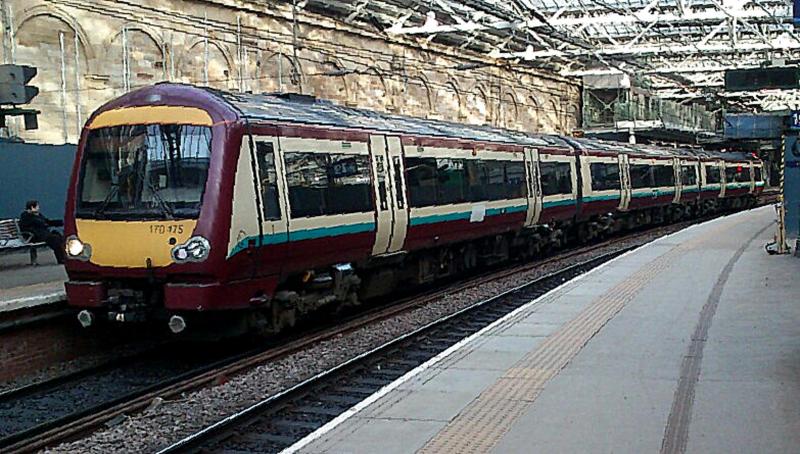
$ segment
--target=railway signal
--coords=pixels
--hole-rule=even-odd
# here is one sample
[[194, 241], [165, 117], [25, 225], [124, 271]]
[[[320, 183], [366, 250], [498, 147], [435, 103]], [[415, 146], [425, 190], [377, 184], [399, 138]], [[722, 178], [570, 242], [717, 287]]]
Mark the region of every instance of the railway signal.
[[7, 105], [14, 106], [10, 108], [4, 108], [0, 107], [0, 128], [6, 126], [5, 116], [24, 116], [25, 129], [29, 130], [38, 128], [38, 110], [20, 108], [16, 106], [30, 103], [39, 93], [38, 87], [27, 84], [37, 75], [38, 69], [32, 66], [9, 64], [0, 65], [0, 106]]

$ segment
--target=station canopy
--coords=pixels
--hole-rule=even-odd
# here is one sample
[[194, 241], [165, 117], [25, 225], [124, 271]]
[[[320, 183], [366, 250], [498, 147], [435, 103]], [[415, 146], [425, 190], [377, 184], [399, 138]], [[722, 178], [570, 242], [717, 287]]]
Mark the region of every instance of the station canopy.
[[352, 22], [363, 22], [391, 36], [424, 40], [483, 54], [501, 63], [535, 67], [569, 76], [612, 74], [625, 75], [663, 99], [692, 100], [725, 107], [753, 111], [778, 110], [800, 107], [800, 90], [723, 91], [725, 70], [796, 65], [800, 60], [800, 35], [794, 31], [791, 2], [787, 0], [420, 0], [305, 0], [301, 7]]

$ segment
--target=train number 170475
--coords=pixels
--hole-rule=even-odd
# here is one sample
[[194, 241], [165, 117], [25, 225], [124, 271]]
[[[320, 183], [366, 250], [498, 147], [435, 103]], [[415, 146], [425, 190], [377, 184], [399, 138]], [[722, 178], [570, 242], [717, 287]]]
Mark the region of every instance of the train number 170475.
[[182, 234], [184, 231], [184, 226], [179, 224], [153, 224], [149, 226], [150, 233], [159, 235], [168, 234]]

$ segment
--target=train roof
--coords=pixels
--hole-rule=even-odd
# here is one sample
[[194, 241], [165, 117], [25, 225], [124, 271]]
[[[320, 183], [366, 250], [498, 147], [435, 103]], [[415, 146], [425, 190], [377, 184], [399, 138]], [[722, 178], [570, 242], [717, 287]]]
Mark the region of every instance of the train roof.
[[228, 102], [246, 119], [269, 121], [287, 121], [287, 117], [294, 123], [391, 132], [402, 134], [457, 138], [485, 142], [493, 142], [544, 147], [544, 146], [570, 148], [567, 142], [561, 137], [552, 135], [531, 135], [516, 131], [488, 126], [474, 125], [389, 114], [374, 111], [343, 106], [307, 95], [289, 94], [255, 94], [226, 92], [208, 88], [208, 90]]
[[535, 134], [482, 125], [474, 125], [391, 114], [339, 105], [307, 95], [287, 93], [258, 94], [229, 92], [206, 87], [167, 82], [142, 88], [111, 101], [94, 113], [115, 108], [131, 103], [140, 104], [151, 103], [151, 94], [159, 99], [162, 94], [177, 100], [181, 99], [208, 105], [219, 103], [236, 112], [240, 118], [248, 120], [301, 124], [393, 133], [415, 136], [427, 136], [537, 147], [552, 147], [600, 151], [607, 153], [621, 153], [657, 157], [684, 157], [689, 156], [706, 159], [720, 159], [732, 161], [753, 160], [751, 156], [741, 153], [723, 153], [699, 149], [672, 148], [649, 145], [635, 145], [589, 138], [576, 138], [542, 134]]

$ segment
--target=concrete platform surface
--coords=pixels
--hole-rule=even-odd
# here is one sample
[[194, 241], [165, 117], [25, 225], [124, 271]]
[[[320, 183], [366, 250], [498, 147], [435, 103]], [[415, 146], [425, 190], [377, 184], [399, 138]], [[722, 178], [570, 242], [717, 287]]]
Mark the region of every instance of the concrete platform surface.
[[65, 299], [64, 282], [68, 279], [63, 266], [57, 264], [52, 251], [44, 249], [39, 251], [38, 266], [31, 266], [28, 252], [0, 255], [0, 312], [50, 303]]
[[656, 241], [620, 257], [526, 305], [465, 342], [429, 361], [290, 448], [288, 452], [319, 453], [518, 453], [541, 452], [576, 453], [712, 452], [771, 453], [800, 452], [800, 258], [767, 255], [762, 247], [774, 233], [774, 209], [765, 207], [703, 223]]

